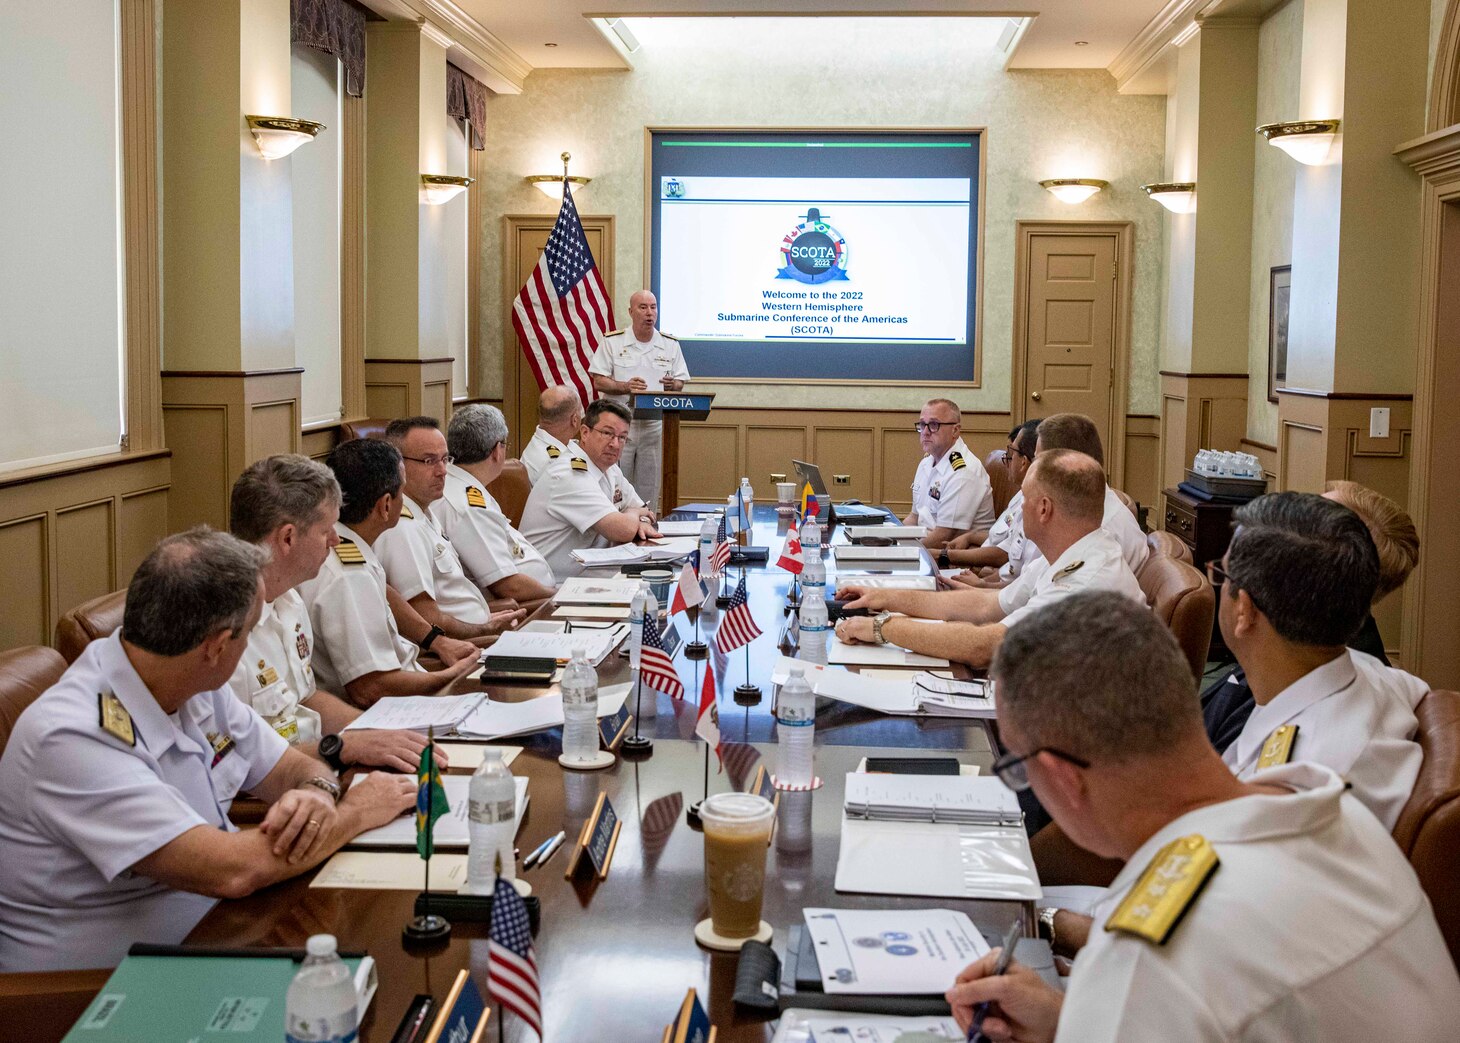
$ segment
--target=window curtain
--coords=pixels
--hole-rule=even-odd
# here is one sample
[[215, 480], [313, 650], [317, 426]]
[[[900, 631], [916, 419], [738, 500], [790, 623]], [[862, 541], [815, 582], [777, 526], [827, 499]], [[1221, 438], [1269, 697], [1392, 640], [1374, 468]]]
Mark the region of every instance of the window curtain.
[[362, 97], [365, 83], [365, 16], [362, 10], [343, 0], [291, 0], [291, 42], [318, 49], [334, 56], [343, 64], [345, 92], [354, 97]]
[[484, 150], [486, 125], [485, 108], [487, 90], [485, 85], [448, 62], [447, 67], [447, 111], [450, 116], [467, 122], [471, 129], [471, 147], [475, 150]]

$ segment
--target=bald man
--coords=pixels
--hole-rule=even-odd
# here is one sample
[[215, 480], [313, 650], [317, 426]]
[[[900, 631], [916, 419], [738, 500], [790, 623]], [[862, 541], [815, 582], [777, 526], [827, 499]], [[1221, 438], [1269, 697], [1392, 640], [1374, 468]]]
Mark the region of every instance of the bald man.
[[[652, 391], [680, 391], [690, 377], [678, 341], [656, 329], [657, 301], [652, 291], [640, 290], [630, 297], [630, 329], [610, 332], [597, 350], [589, 369], [596, 392], [633, 410], [632, 395]], [[657, 510], [662, 466], [662, 420], [635, 420], [630, 425], [629, 441], [622, 454], [619, 467], [650, 510]]]
[[558, 385], [549, 387], [540, 394], [538, 405], [539, 423], [528, 445], [523, 449], [520, 458], [527, 470], [531, 481], [535, 484], [552, 463], [566, 454], [568, 445], [576, 436], [583, 417], [583, 406], [577, 392], [569, 386]]

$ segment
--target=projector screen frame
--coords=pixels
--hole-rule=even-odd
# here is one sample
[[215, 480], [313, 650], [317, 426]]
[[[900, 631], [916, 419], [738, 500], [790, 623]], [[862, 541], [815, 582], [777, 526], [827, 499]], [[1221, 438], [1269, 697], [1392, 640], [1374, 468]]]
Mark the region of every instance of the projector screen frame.
[[[973, 376], [971, 380], [914, 380], [847, 378], [796, 378], [793, 383], [820, 386], [929, 387], [975, 389], [983, 388], [983, 353], [986, 192], [989, 132], [987, 126], [890, 126], [871, 129], [864, 126], [848, 126], [688, 125], [645, 125], [643, 137], [644, 147], [643, 277], [641, 286], [652, 287], [654, 206], [656, 199], [653, 169], [653, 144], [655, 135], [664, 133], [727, 134], [833, 134], [874, 136], [889, 135], [976, 135], [979, 139], [974, 257], [974, 286], [970, 301], [975, 311], [973, 326]], [[730, 385], [784, 385], [787, 380], [771, 377], [705, 377], [706, 382]]]

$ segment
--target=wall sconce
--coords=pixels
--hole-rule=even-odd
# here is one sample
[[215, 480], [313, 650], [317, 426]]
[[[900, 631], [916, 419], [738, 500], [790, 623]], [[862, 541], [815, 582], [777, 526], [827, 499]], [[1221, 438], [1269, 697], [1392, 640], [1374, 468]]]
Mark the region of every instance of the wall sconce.
[[261, 153], [266, 160], [282, 158], [290, 154], [301, 145], [314, 139], [320, 131], [326, 129], [323, 124], [307, 120], [285, 117], [273, 117], [246, 115], [246, 121]]
[[1083, 202], [1108, 186], [1108, 181], [1097, 179], [1073, 178], [1060, 178], [1039, 181], [1040, 186], [1047, 190], [1063, 203], [1076, 204]]
[[1256, 132], [1264, 136], [1268, 143], [1281, 148], [1297, 161], [1307, 165], [1320, 165], [1325, 161], [1336, 137], [1340, 122], [1336, 119], [1280, 122], [1257, 127]]
[[568, 164], [571, 157], [571, 153], [563, 152], [560, 157], [563, 163], [563, 174], [549, 174], [527, 175], [524, 180], [536, 187], [551, 199], [561, 201], [564, 180], [574, 186], [574, 191], [586, 186], [592, 179], [588, 177], [568, 174]]
[[429, 205], [441, 205], [454, 198], [476, 180], [470, 177], [430, 174], [421, 174], [423, 202]]
[[1172, 182], [1170, 183], [1151, 183], [1140, 186], [1151, 199], [1159, 203], [1169, 211], [1178, 214], [1194, 213], [1196, 209], [1196, 184], [1192, 182]]

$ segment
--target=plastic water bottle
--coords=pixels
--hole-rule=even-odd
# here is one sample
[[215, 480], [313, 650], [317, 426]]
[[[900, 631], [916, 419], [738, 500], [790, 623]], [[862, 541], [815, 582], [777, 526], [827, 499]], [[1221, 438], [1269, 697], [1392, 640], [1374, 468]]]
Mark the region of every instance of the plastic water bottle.
[[740, 481], [740, 486], [742, 499], [748, 509], [754, 506], [754, 494], [748, 477], [742, 477]]
[[702, 578], [713, 575], [712, 566], [713, 553], [718, 527], [718, 523], [714, 515], [706, 515], [699, 532], [698, 543], [699, 564], [698, 570]]
[[502, 876], [508, 879], [515, 879], [515, 859], [513, 847], [516, 832], [515, 785], [512, 773], [503, 761], [500, 749], [486, 746], [483, 761], [472, 777], [469, 787], [469, 844], [467, 893], [492, 894], [496, 881], [496, 862], [500, 854]]
[[803, 552], [803, 557], [807, 563], [813, 560], [821, 563], [824, 559], [824, 554], [821, 539], [822, 532], [820, 524], [812, 518], [802, 526], [800, 536]]
[[777, 782], [783, 786], [809, 788], [813, 781], [814, 767], [815, 701], [812, 689], [805, 677], [805, 667], [793, 662], [787, 682], [781, 687], [777, 708], [778, 737]]
[[[631, 638], [630, 643], [630, 666], [635, 675], [639, 672], [642, 661], [642, 640], [645, 617], [653, 616], [657, 623], [658, 604], [648, 583], [642, 581], [639, 589], [632, 599], [630, 605]], [[657, 718], [657, 697], [652, 689], [646, 689], [639, 699], [638, 680], [636, 676], [634, 689], [630, 693], [630, 703], [633, 713], [641, 722]]]
[[580, 646], [572, 649], [571, 657], [560, 686], [564, 708], [563, 755], [567, 760], [581, 763], [591, 760], [598, 753], [597, 710], [598, 681], [596, 671], [587, 658], [586, 649]]
[[286, 1043], [353, 1043], [357, 1038], [358, 1019], [357, 996], [350, 970], [337, 954], [337, 942], [333, 935], [321, 934], [309, 937], [306, 944], [307, 955], [286, 992]]

